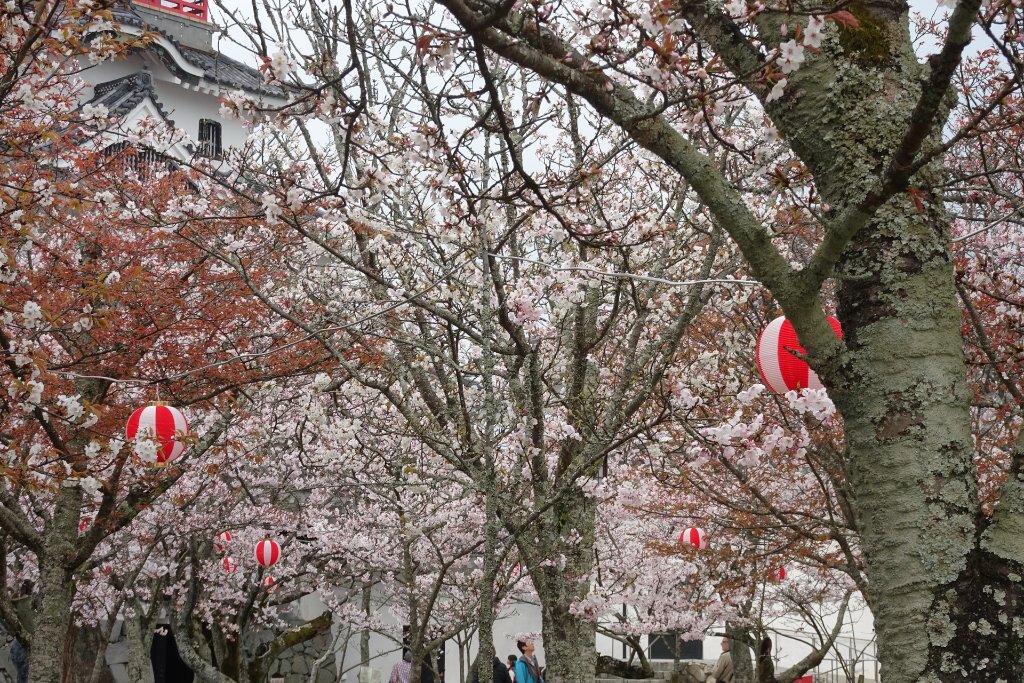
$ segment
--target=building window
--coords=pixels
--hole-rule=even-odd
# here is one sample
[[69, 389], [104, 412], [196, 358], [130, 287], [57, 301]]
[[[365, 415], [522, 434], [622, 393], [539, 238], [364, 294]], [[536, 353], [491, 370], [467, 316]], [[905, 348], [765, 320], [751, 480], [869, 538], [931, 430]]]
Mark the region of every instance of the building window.
[[221, 123], [207, 119], [200, 119], [199, 124], [199, 133], [198, 138], [199, 146], [198, 153], [202, 156], [213, 158], [218, 158], [221, 156], [222, 146]]

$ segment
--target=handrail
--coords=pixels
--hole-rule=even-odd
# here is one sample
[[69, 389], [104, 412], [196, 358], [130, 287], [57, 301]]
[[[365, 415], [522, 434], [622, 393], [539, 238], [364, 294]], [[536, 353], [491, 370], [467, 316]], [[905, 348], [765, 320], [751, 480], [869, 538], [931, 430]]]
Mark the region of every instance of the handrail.
[[134, 0], [139, 4], [154, 7], [200, 21], [208, 21], [208, 4], [207, 0]]

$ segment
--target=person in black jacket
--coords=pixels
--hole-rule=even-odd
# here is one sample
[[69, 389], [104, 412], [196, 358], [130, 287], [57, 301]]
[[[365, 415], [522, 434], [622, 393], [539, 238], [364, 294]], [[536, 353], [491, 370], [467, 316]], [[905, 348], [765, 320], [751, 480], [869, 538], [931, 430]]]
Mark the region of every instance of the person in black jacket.
[[[493, 659], [493, 683], [513, 683], [512, 679], [506, 666], [499, 657], [495, 656]], [[473, 683], [480, 683], [479, 671], [475, 671], [473, 678]]]
[[774, 663], [771, 655], [772, 642], [769, 637], [765, 637], [761, 642], [756, 664], [755, 677], [755, 683], [775, 683]]

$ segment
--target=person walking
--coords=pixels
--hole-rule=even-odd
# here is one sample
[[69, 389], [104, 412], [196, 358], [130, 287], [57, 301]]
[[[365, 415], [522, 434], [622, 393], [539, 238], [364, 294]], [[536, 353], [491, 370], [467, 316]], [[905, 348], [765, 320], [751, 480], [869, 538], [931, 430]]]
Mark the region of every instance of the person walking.
[[[492, 683], [513, 683], [507, 665], [502, 662], [498, 656], [494, 656], [492, 666]], [[480, 683], [479, 669], [475, 669], [472, 678], [473, 683]]]
[[395, 664], [389, 679], [389, 683], [410, 683], [412, 654], [411, 650], [405, 649], [403, 652], [403, 656], [402, 660]]

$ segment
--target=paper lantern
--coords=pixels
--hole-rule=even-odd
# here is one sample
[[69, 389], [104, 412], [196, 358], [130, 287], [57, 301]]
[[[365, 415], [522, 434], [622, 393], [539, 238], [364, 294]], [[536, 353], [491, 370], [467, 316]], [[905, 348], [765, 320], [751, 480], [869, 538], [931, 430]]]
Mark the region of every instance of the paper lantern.
[[779, 567], [773, 576], [776, 581], [784, 581], [787, 577], [787, 572], [785, 567]]
[[214, 537], [214, 549], [219, 552], [224, 552], [231, 541], [232, 537], [229, 531], [224, 531]]
[[[758, 370], [763, 380], [775, 393], [782, 394], [792, 390], [813, 389], [821, 389], [822, 385], [816, 374], [809, 367], [807, 363], [792, 353], [805, 354], [805, 350], [799, 343], [794, 329], [789, 321], [784, 317], [778, 317], [767, 326], [758, 339], [756, 350], [756, 357]], [[836, 318], [829, 316], [827, 320], [837, 336], [842, 338], [840, 323]]]
[[277, 590], [277, 586], [275, 585], [275, 581], [273, 577], [268, 575], [263, 579], [262, 584], [263, 588], [267, 590], [267, 592], [273, 592]]
[[681, 534], [679, 538], [680, 543], [687, 543], [698, 549], [706, 549], [708, 546], [708, 540], [703, 529], [690, 527], [684, 530]]
[[256, 544], [255, 551], [255, 556], [258, 563], [265, 568], [273, 566], [278, 561], [280, 554], [280, 545], [268, 537]]
[[[145, 461], [162, 465], [180, 456], [186, 448], [186, 444], [180, 439], [189, 433], [186, 419], [178, 409], [158, 403], [137, 410], [130, 416], [126, 428], [127, 441], [134, 443], [135, 453]], [[151, 449], [142, 447], [144, 442], [150, 442], [155, 448], [155, 461], [151, 456]]]
[[237, 569], [238, 565], [237, 561], [233, 557], [227, 556], [222, 561], [222, 565], [226, 573], [230, 574], [234, 573]]

